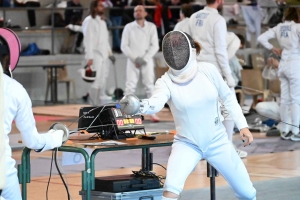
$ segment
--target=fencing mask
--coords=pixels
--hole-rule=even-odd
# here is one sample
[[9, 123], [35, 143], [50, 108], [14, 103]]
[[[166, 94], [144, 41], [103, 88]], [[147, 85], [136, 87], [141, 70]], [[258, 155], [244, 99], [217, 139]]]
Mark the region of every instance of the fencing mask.
[[167, 33], [164, 38], [162, 44], [162, 49], [164, 58], [167, 65], [171, 68], [175, 70], [181, 70], [186, 66], [187, 66], [194, 56], [196, 49], [195, 44], [191, 36], [186, 33], [179, 31], [172, 31], [168, 33]]
[[[20, 55], [21, 49], [21, 45], [20, 41], [18, 37], [12, 30], [5, 28], [0, 28], [0, 59], [4, 69], [4, 73], [5, 73], [11, 77], [13, 77], [12, 76], [11, 72], [15, 69], [18, 63]], [[8, 65], [8, 70], [7, 68]]]

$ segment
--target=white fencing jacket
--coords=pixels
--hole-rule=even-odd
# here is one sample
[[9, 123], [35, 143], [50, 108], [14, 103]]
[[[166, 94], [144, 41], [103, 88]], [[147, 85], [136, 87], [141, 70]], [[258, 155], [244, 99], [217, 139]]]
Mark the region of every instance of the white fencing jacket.
[[3, 82], [3, 70], [0, 62], [0, 190], [4, 188], [5, 184], [5, 144], [4, 127], [4, 101]]
[[148, 99], [149, 109], [141, 112], [148, 114], [153, 114], [161, 110], [167, 101], [174, 117], [177, 133], [180, 136], [188, 139], [198, 146], [202, 151], [206, 151], [214, 136], [220, 127], [225, 128], [221, 125], [223, 118], [220, 112], [219, 97], [223, 100], [225, 105], [238, 128], [240, 129], [248, 127], [246, 120], [238, 103], [234, 94], [224, 81], [213, 64], [202, 62], [198, 62], [195, 67], [197, 68], [196, 74], [194, 78], [186, 83], [182, 84], [173, 82], [169, 74], [170, 70], [164, 74], [161, 78], [157, 80], [152, 97]]
[[278, 42], [279, 42], [280, 46], [283, 50], [281, 57], [282, 60], [299, 59], [300, 59], [300, 24], [298, 24], [293, 21], [286, 21], [283, 23], [281, 23], [265, 32], [258, 37], [258, 41], [266, 48], [270, 50], [274, 47], [274, 46], [267, 41], [272, 38], [277, 38]]
[[142, 27], [135, 21], [133, 21], [125, 26], [122, 34], [121, 47], [122, 52], [128, 57], [128, 59], [134, 63], [136, 58], [139, 57], [143, 58], [146, 62], [152, 59], [158, 51], [159, 50], [159, 46], [156, 26], [152, 23], [147, 21], [143, 22], [145, 23], [144, 27]]
[[94, 58], [94, 53], [97, 52], [105, 59], [110, 55], [112, 55], [109, 40], [108, 30], [106, 24], [104, 20], [102, 20], [100, 16], [96, 16], [94, 20], [91, 16], [87, 16], [84, 20], [82, 24], [82, 29], [84, 36], [84, 41], [83, 41], [85, 49], [85, 59], [89, 60]]
[[187, 17], [185, 18], [181, 21], [176, 24], [174, 28], [174, 30], [176, 30], [184, 32], [190, 34], [189, 25], [189, 18]]
[[5, 138], [6, 152], [6, 156], [12, 156], [12, 152], [9, 143], [9, 139], [8, 135], [11, 131], [13, 121], [15, 121], [17, 127], [21, 134], [21, 138], [24, 145], [30, 149], [41, 150], [43, 151], [55, 148], [53, 145], [58, 139], [62, 142], [62, 138], [58, 138], [54, 134], [40, 134], [38, 133], [35, 125], [35, 121], [32, 110], [32, 106], [31, 101], [26, 91], [22, 85], [15, 80], [11, 78], [4, 74], [3, 76], [4, 86], [4, 95], [5, 109], [4, 128]]
[[226, 39], [227, 31], [226, 22], [224, 18], [219, 14], [217, 10], [213, 8], [205, 7], [204, 9], [199, 11], [195, 13], [190, 17], [189, 24], [190, 31], [191, 35], [196, 41], [200, 43], [201, 47], [200, 53], [197, 57], [197, 61], [207, 62], [215, 64], [223, 76], [229, 75], [231, 74], [231, 70], [229, 66], [229, 62], [227, 52], [227, 48]]

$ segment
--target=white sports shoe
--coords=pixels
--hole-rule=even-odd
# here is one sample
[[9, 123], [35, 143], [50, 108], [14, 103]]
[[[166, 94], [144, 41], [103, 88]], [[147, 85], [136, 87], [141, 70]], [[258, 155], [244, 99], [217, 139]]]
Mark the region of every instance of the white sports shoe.
[[242, 150], [236, 148], [236, 151], [240, 158], [244, 158], [247, 157], [248, 153], [246, 151], [242, 151]]
[[159, 117], [155, 114], [152, 114], [151, 117], [151, 121], [154, 122], [159, 122], [160, 121]]
[[290, 130], [288, 133], [283, 132], [281, 133], [281, 137], [282, 139], [287, 140], [292, 139], [290, 138], [294, 135], [293, 134]]
[[233, 144], [233, 146], [235, 149], [240, 158], [244, 158], [247, 157], [248, 153], [245, 151], [243, 151], [239, 149]]
[[294, 141], [300, 141], [300, 133], [299, 133], [296, 135], [293, 134], [291, 137], [291, 140]]

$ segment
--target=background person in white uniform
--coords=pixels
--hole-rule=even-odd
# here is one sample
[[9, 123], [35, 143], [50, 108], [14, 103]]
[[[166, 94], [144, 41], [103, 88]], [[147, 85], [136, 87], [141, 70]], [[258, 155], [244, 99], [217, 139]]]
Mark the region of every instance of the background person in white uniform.
[[[281, 94], [280, 105], [280, 113], [281, 121], [285, 121], [288, 117], [290, 111], [293, 127], [291, 132], [289, 132], [289, 125], [285, 124], [282, 124], [281, 137], [285, 139], [291, 139], [294, 141], [300, 141], [299, 127], [300, 115], [300, 46], [300, 24], [298, 24], [300, 21], [300, 13], [299, 9], [290, 7], [285, 10], [284, 16], [284, 22], [279, 24], [275, 27], [267, 31], [260, 36], [259, 35], [258, 41], [266, 48], [281, 56], [279, 67], [278, 75], [280, 80]], [[274, 47], [267, 41], [272, 38], [277, 38], [278, 41], [282, 50]]]
[[35, 124], [35, 120], [32, 111], [32, 106], [31, 101], [26, 91], [21, 84], [7, 75], [5, 74], [10, 74], [9, 68], [13, 68], [16, 66], [11, 66], [11, 56], [9, 52], [16, 53], [17, 49], [8, 49], [8, 45], [4, 38], [0, 38], [0, 61], [3, 67], [4, 74], [3, 75], [2, 83], [4, 87], [4, 98], [0, 100], [5, 103], [4, 114], [4, 122], [5, 146], [5, 155], [6, 167], [5, 171], [6, 175], [6, 183], [2, 193], [2, 199], [9, 200], [21, 200], [21, 195], [17, 171], [15, 167], [16, 162], [12, 157], [12, 150], [9, 144], [9, 139], [8, 135], [11, 131], [13, 121], [15, 121], [17, 127], [21, 134], [22, 141], [25, 146], [31, 149], [34, 149], [40, 152], [62, 146], [64, 132], [61, 130], [56, 131], [52, 129], [45, 134], [38, 134]]
[[[159, 47], [157, 32], [156, 26], [152, 23], [145, 20], [147, 14], [143, 6], [136, 6], [134, 10], [134, 15], [135, 21], [131, 22], [125, 26], [122, 34], [121, 45], [121, 49], [123, 53], [127, 56], [126, 77], [126, 81], [125, 94], [134, 94], [136, 89], [140, 74], [142, 75], [142, 82], [145, 88], [146, 94], [148, 98], [151, 96], [154, 88], [154, 80], [155, 76], [154, 71], [154, 63], [153, 58], [158, 51]], [[152, 119], [153, 122], [159, 121], [158, 117], [153, 114]]]
[[92, 69], [92, 71], [96, 71], [96, 79], [93, 83], [91, 87], [89, 92], [91, 103], [94, 105], [99, 105], [101, 101], [111, 100], [111, 97], [107, 96], [105, 92], [106, 90], [106, 80], [108, 76], [108, 67], [106, 63], [107, 59], [115, 60], [113, 54], [112, 56], [111, 48], [109, 43], [109, 39], [107, 27], [105, 21], [101, 19], [100, 15], [104, 14], [104, 7], [101, 0], [93, 0], [90, 5], [90, 15], [84, 19], [82, 26], [84, 36], [84, 40], [85, 54], [86, 65]]
[[[192, 15], [189, 21], [189, 26], [191, 35], [195, 40], [201, 44], [201, 52], [197, 57], [197, 61], [202, 62], [207, 62], [212, 64], [216, 66], [218, 70], [226, 81], [229, 87], [232, 88], [232, 93], [234, 93], [234, 87], [236, 86], [234, 78], [232, 76], [232, 72], [230, 68], [229, 63], [227, 47], [226, 39], [227, 33], [227, 28], [225, 19], [218, 13], [218, 9], [222, 8], [224, 0], [206, 0], [207, 5], [204, 9], [197, 12]], [[233, 133], [234, 123], [230, 116], [223, 105], [222, 107], [222, 112], [225, 119], [223, 122], [225, 126], [227, 131], [228, 137], [231, 140]]]
[[219, 108], [219, 96], [224, 100], [224, 104], [235, 121], [240, 132], [243, 141], [247, 139], [245, 146], [252, 142], [253, 138], [250, 132], [245, 118], [235, 96], [212, 64], [204, 62], [197, 62], [196, 55], [200, 50], [200, 45], [194, 42], [190, 35], [177, 31], [171, 31], [164, 37], [162, 46], [164, 58], [170, 69], [161, 78], [157, 80], [153, 94], [149, 99], [141, 100], [141, 112], [145, 114], [153, 114], [160, 111], [164, 106], [165, 102], [169, 105], [174, 118], [177, 133], [172, 146], [172, 151], [168, 161], [166, 180], [164, 184], [164, 192], [162, 200], [177, 199], [183, 189], [186, 179], [201, 159], [205, 159], [220, 172], [230, 185], [239, 199], [248, 200], [255, 200], [256, 192], [250, 180], [249, 176], [245, 167], [229, 140], [222, 122], [222, 116]]
[[189, 35], [189, 20], [190, 16], [194, 13], [194, 11], [192, 6], [188, 4], [183, 4], [181, 7], [180, 13], [180, 17], [181, 17], [179, 22], [175, 25], [174, 30], [177, 30], [188, 33]]

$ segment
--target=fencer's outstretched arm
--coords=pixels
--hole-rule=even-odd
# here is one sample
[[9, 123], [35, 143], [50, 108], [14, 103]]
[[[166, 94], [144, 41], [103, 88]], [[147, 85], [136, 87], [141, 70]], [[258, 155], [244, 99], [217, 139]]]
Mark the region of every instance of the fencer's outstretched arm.
[[222, 18], [216, 22], [213, 27], [214, 51], [218, 62], [221, 69], [222, 74], [224, 77], [231, 76], [231, 69], [230, 69], [228, 57], [227, 52], [227, 47], [226, 40], [227, 30], [226, 23], [225, 19]]
[[32, 106], [31, 101], [25, 89], [23, 87], [19, 92], [17, 99], [18, 103], [18, 109], [17, 114], [15, 118], [15, 122], [18, 129], [21, 133], [22, 141], [25, 146], [31, 149], [37, 150], [39, 151], [43, 151], [55, 148], [61, 146], [62, 142], [63, 135], [63, 131], [56, 131], [52, 130], [45, 134], [40, 134], [38, 133], [36, 128], [35, 121], [32, 110]]
[[258, 37], [258, 42], [260, 43], [266, 48], [270, 50], [274, 47], [273, 46], [270, 42], [269, 44], [269, 39], [275, 38], [276, 36], [276, 34], [277, 26], [275, 27], [270, 29], [265, 32]]
[[142, 101], [143, 107], [141, 107], [141, 113], [146, 114], [154, 114], [158, 112], [163, 108], [165, 104], [170, 98], [170, 91], [165, 81], [161, 78], [156, 81], [154, 91], [152, 96], [148, 99], [143, 99]]
[[241, 108], [237, 101], [236, 97], [235, 95], [224, 81], [220, 74], [217, 70], [213, 65], [210, 65], [207, 69], [208, 72], [213, 79], [213, 81], [217, 89], [219, 95], [222, 100], [223, 100], [224, 104], [230, 115], [233, 119], [235, 123], [239, 130], [240, 130], [249, 126], [248, 125]]
[[153, 26], [152, 25], [151, 30], [150, 46], [143, 58], [146, 60], [152, 59], [158, 51], [159, 49], [159, 44], [158, 39], [157, 30], [155, 26]]
[[130, 38], [129, 35], [129, 31], [130, 31], [128, 26], [125, 26], [125, 27], [122, 34], [121, 45], [121, 50], [125, 55], [126, 56], [130, 59], [131, 59], [132, 62], [136, 62], [135, 61], [137, 57], [131, 50], [129, 46], [129, 41], [130, 43], [129, 38]]

